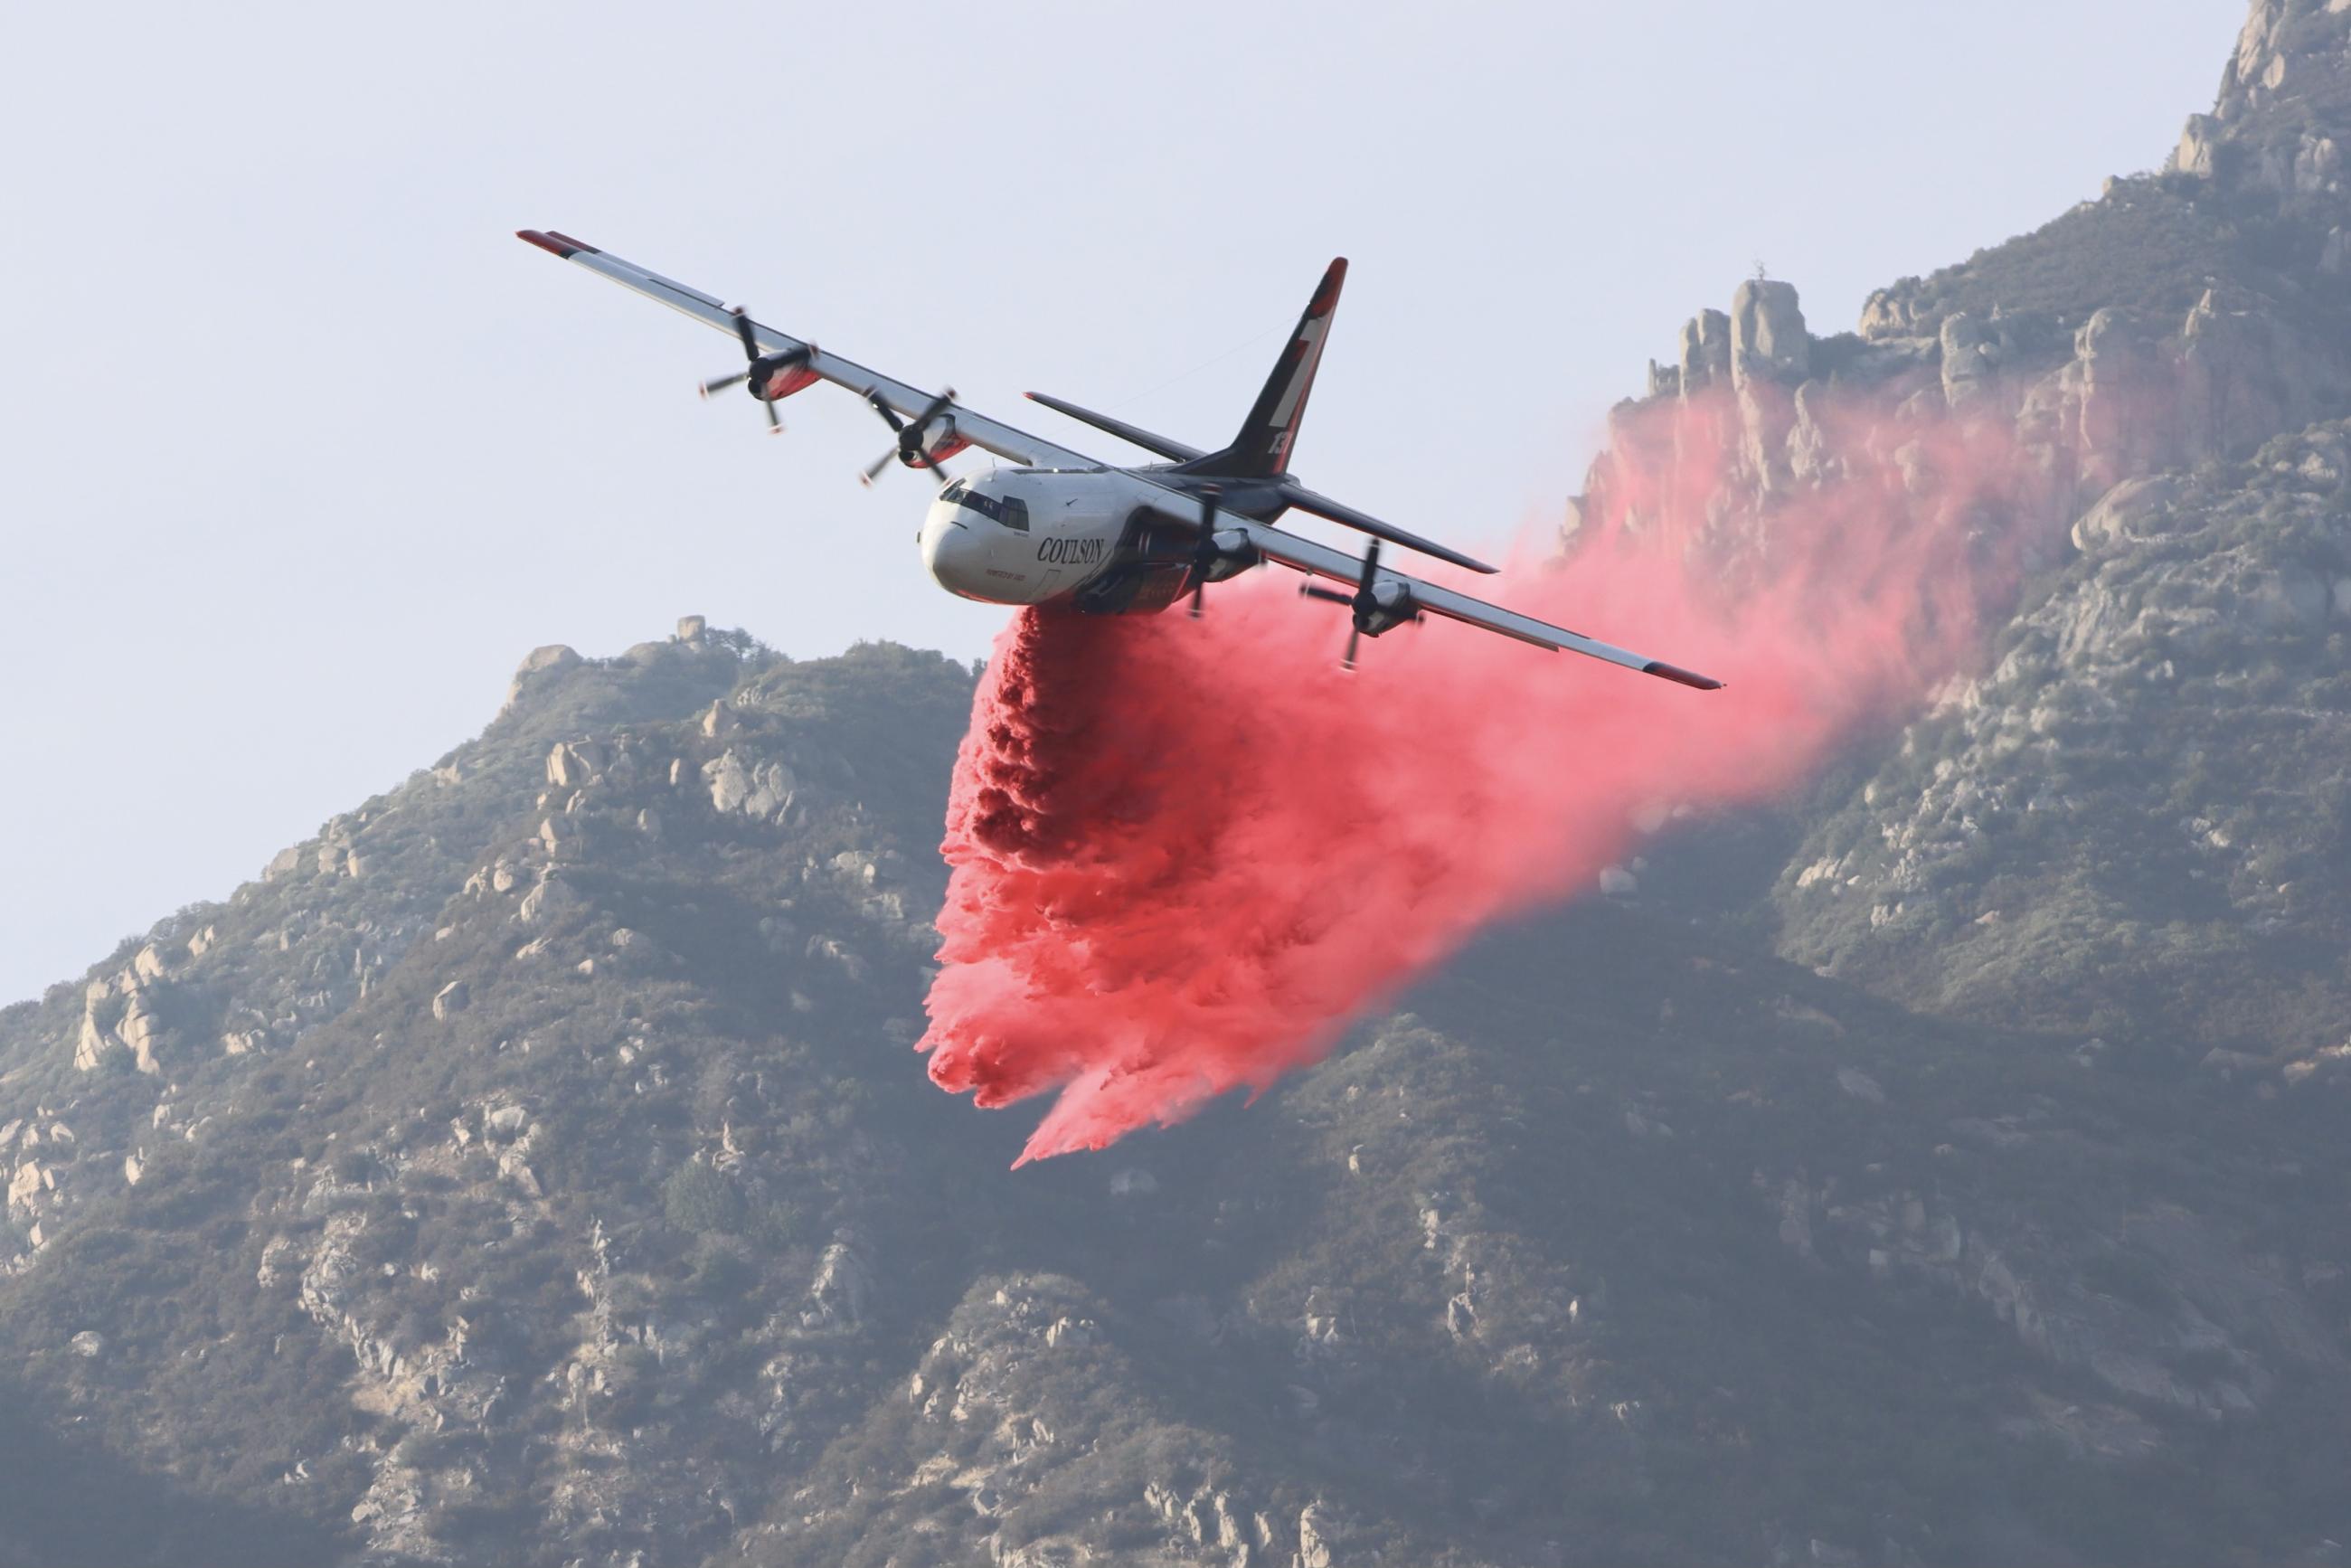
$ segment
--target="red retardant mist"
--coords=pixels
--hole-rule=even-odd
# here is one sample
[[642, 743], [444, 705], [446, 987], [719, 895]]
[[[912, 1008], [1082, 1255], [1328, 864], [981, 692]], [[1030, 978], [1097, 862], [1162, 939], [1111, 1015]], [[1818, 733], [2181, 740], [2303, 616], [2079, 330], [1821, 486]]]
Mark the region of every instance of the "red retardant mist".
[[1979, 605], [2011, 580], [2000, 524], [2013, 512], [2007, 430], [1849, 414], [1826, 433], [1834, 459], [1761, 506], [1728, 400], [1656, 411], [1648, 428], [1623, 427], [1570, 557], [1540, 560], [1529, 547], [1500, 577], [1447, 580], [1543, 619], [1728, 681], [1710, 694], [1432, 618], [1363, 644], [1359, 671], [1340, 669], [1347, 610], [1300, 597], [1294, 574], [1270, 568], [1210, 591], [1204, 618], [1025, 612], [999, 636], [955, 772], [943, 850], [952, 870], [925, 1039], [934, 1081], [990, 1107], [1059, 1091], [1019, 1162], [1107, 1145], [1134, 1128], [1174, 1123], [1237, 1085], [1258, 1091], [1328, 1051], [1350, 1020], [1447, 957], [1489, 921], [1584, 891], [1660, 810], [1756, 800], [1797, 782], [1856, 722], [1917, 703], [1972, 649]]

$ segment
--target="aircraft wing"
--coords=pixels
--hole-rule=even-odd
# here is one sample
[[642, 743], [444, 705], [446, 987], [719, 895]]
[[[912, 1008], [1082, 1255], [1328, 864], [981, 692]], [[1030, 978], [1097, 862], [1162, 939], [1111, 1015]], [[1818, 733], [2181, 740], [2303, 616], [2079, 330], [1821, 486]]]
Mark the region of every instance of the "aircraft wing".
[[[555, 231], [522, 230], [517, 237], [735, 337], [737, 320], [723, 301]], [[803, 349], [812, 350], [806, 368], [822, 379], [865, 397], [877, 397], [904, 417], [914, 418], [932, 404], [935, 394], [885, 376], [755, 320], [749, 323], [754, 339], [766, 354], [782, 354]], [[956, 435], [998, 456], [1029, 467], [1100, 469], [1103, 463], [954, 404], [951, 408]]]
[[[1418, 609], [1541, 647], [1581, 653], [1699, 689], [1717, 689], [1723, 683], [1405, 574], [1383, 569], [1378, 580], [1403, 585]], [[555, 231], [523, 230], [519, 238], [735, 337], [738, 320], [722, 301]], [[752, 337], [765, 354], [810, 350], [806, 369], [862, 396], [878, 397], [904, 417], [915, 417], [931, 405], [935, 394], [889, 378], [757, 321], [749, 322]], [[1357, 558], [1280, 529], [1228, 513], [1217, 514], [1218, 528], [1239, 528], [1259, 557], [1350, 586], [1358, 583], [1362, 566]], [[956, 435], [997, 455], [1028, 467], [1097, 469], [1112, 465], [953, 404]], [[1347, 508], [1302, 491], [1291, 503], [1364, 527]], [[1187, 521], [1197, 515], [1195, 497], [1164, 486], [1170, 497], [1169, 514]], [[1423, 549], [1437, 548], [1383, 525], [1372, 530]], [[1492, 570], [1465, 558], [1456, 558], [1477, 570]], [[1134, 476], [1156, 484], [1147, 471]]]
[[[1401, 584], [1422, 611], [1550, 649], [1584, 654], [1632, 670], [1703, 690], [1719, 689], [1725, 683], [1489, 603], [1464, 593], [1383, 568], [1377, 580]], [[1363, 565], [1359, 558], [1267, 525], [1228, 516], [1219, 516], [1220, 528], [1238, 527], [1260, 556], [1295, 570], [1352, 586], [1359, 582]]]

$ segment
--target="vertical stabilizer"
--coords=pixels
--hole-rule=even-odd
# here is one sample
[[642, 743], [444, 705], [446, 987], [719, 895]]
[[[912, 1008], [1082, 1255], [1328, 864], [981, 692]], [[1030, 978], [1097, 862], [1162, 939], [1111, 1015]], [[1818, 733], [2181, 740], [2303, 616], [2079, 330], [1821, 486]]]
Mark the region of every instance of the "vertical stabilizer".
[[1226, 449], [1186, 465], [1200, 472], [1238, 477], [1272, 477], [1285, 475], [1346, 275], [1348, 263], [1343, 256], [1331, 262], [1238, 435]]

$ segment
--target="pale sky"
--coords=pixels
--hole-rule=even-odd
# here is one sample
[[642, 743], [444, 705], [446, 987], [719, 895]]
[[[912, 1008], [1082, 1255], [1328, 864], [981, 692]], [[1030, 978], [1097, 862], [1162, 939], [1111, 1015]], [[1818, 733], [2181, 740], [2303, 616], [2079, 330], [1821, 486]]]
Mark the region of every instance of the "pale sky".
[[2104, 176], [2158, 166], [2189, 112], [2208, 107], [2243, 7], [2225, 0], [1979, 0], [1970, 6], [1714, 0], [1614, 4], [787, 5], [122, 5], [11, 6], [0, 25], [0, 133], [10, 151], [0, 269], [0, 661], [9, 672], [0, 798], [0, 1002], [37, 993], [183, 903], [225, 896], [274, 853], [479, 730], [525, 652], [549, 642], [607, 656], [698, 612], [803, 657], [881, 637], [977, 656], [1003, 614], [948, 599], [924, 577], [912, 540], [928, 487], [896, 469], [869, 494], [852, 477], [888, 432], [844, 393], [820, 388], [783, 405], [790, 434], [771, 441], [740, 393], [701, 405], [691, 383], [738, 362], [730, 341], [512, 239], [517, 226], [553, 226], [728, 299], [828, 348], [1112, 458], [1124, 450], [1019, 398], [1036, 387], [1206, 446], [1229, 435], [1325, 261], [1353, 264], [1293, 467], [1311, 486], [1421, 532], [1489, 545], [1576, 489], [1606, 409], [1760, 263], [1798, 286], [1816, 332], [1849, 329], [1870, 287], [1956, 260], [2096, 194]]

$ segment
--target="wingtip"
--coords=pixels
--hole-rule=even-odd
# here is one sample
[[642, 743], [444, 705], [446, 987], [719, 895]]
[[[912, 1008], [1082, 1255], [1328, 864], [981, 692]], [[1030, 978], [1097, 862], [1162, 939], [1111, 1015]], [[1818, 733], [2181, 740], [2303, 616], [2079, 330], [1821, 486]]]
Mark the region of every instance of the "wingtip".
[[557, 231], [524, 230], [516, 231], [517, 238], [566, 260], [582, 252], [594, 253], [596, 248]]
[[1722, 689], [1726, 683], [1715, 678], [1687, 670], [1661, 661], [1652, 661], [1642, 666], [1642, 673], [1677, 683], [1695, 689], [1709, 691]]
[[1348, 262], [1344, 256], [1333, 258], [1320, 279], [1309, 303], [1306, 314], [1309, 319], [1327, 315], [1334, 309], [1347, 275]]

